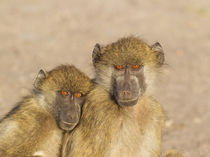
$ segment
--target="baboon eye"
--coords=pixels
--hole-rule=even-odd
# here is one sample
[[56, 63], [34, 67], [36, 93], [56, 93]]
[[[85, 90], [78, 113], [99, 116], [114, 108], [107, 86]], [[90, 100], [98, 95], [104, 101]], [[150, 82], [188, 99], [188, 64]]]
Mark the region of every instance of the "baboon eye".
[[116, 69], [120, 70], [124, 68], [123, 65], [118, 65], [117, 64]]
[[140, 68], [140, 66], [138, 65], [132, 65], [132, 68], [136, 70]]
[[64, 96], [68, 96], [69, 94], [69, 92], [67, 91], [61, 91], [61, 94]]
[[74, 96], [78, 98], [82, 96], [82, 94], [78, 92], [78, 93], [73, 94], [76, 95]]

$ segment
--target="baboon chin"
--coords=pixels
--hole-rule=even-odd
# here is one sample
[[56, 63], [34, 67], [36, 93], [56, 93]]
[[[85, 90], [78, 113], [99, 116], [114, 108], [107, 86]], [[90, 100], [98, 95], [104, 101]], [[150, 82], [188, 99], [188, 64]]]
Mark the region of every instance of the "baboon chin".
[[78, 124], [81, 116], [81, 108], [84, 102], [86, 94], [92, 89], [92, 81], [83, 73], [73, 66], [67, 65], [62, 65], [48, 72], [40, 70], [34, 82], [34, 87], [32, 94], [22, 99], [20, 103], [0, 121], [0, 156], [5, 157], [18, 157], [39, 156], [58, 157], [60, 154], [63, 135], [64, 130], [68, 132], [75, 128]]

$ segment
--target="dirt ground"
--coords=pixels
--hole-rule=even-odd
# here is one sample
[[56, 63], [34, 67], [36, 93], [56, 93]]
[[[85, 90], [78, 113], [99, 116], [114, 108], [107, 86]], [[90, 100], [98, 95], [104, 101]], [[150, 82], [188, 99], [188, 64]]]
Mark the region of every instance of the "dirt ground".
[[96, 43], [107, 44], [121, 37], [126, 36], [131, 34], [139, 36], [150, 44], [156, 41], [160, 42], [164, 48], [167, 64], [162, 82], [158, 86], [156, 98], [160, 101], [164, 108], [168, 117], [163, 137], [162, 152], [170, 148], [174, 148], [182, 152], [188, 157], [208, 157], [210, 152], [210, 42], [210, 0], [204, 0], [200, 1], [194, 0], [189, 0], [185, 1], [181, 0], [172, 1], [166, 0], [108, 0], [104, 1], [92, 0], [87, 1], [77, 0], [66, 0], [62, 1], [54, 0], [0, 0], [0, 118], [13, 107], [15, 103], [31, 89], [33, 80], [40, 69], [43, 68], [49, 70], [59, 64], [71, 63], [75, 65], [87, 73], [90, 77], [94, 77], [91, 62], [91, 55], [93, 47]]

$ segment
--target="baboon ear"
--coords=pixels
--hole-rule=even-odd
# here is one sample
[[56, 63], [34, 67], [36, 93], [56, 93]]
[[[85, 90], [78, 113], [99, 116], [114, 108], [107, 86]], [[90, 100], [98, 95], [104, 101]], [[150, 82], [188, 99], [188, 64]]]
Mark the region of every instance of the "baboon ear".
[[162, 47], [160, 43], [158, 42], [154, 43], [151, 47], [151, 48], [157, 55], [156, 54], [159, 64], [162, 65], [163, 64], [165, 59], [164, 54], [163, 48]]
[[47, 73], [43, 70], [41, 69], [38, 74], [34, 81], [34, 84], [33, 84], [36, 89], [40, 89], [39, 88], [44, 80], [46, 79], [47, 75]]
[[96, 43], [92, 53], [92, 61], [95, 66], [95, 62], [96, 63], [100, 60], [101, 52], [101, 46], [97, 43]]

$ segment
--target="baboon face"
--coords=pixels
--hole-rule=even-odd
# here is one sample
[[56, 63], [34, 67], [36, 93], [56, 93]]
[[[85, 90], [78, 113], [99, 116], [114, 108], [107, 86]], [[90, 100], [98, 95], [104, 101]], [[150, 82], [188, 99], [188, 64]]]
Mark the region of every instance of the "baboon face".
[[34, 83], [35, 88], [42, 97], [44, 100], [48, 109], [52, 114], [55, 118], [60, 128], [64, 130], [72, 130], [79, 122], [81, 114], [81, 108], [85, 100], [85, 98], [86, 94], [90, 91], [92, 87], [92, 83], [90, 79], [83, 73], [74, 67], [75, 66], [62, 65], [48, 72], [45, 72], [41, 69]]
[[136, 104], [139, 98], [144, 92], [146, 87], [145, 85], [144, 76], [144, 72], [143, 74], [144, 69], [142, 65], [117, 65], [113, 67], [112, 79], [113, 85], [113, 94], [118, 104], [122, 106], [132, 106]]
[[148, 82], [150, 82], [145, 79], [152, 79], [145, 75], [146, 74], [145, 70], [147, 69], [147, 73], [153, 73], [154, 70], [162, 65], [164, 61], [164, 56], [161, 45], [158, 42], [151, 46], [149, 46], [141, 40], [137, 38], [133, 37], [129, 37], [127, 38], [123, 38], [117, 41], [106, 46], [101, 46], [97, 43], [94, 49], [92, 57], [96, 72], [96, 82], [104, 88], [109, 91], [113, 98], [114, 98], [118, 105], [123, 106], [132, 106], [136, 104], [140, 98], [145, 92], [148, 86]]
[[56, 104], [58, 112], [59, 126], [64, 130], [72, 130], [79, 122], [81, 114], [81, 108], [83, 104], [85, 99], [81, 92], [72, 93], [69, 91], [58, 91], [56, 95]]

